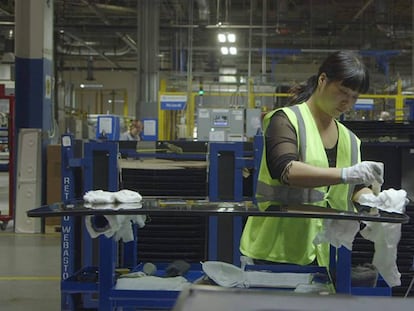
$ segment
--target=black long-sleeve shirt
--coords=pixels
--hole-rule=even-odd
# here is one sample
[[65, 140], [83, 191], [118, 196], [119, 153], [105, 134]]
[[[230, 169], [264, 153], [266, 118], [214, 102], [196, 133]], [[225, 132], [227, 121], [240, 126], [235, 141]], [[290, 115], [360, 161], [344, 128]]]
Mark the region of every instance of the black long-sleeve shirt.
[[[298, 161], [299, 159], [298, 147], [296, 131], [285, 113], [281, 110], [278, 110], [272, 117], [269, 125], [265, 133], [266, 155], [267, 164], [272, 178], [282, 180], [282, 174], [287, 166], [292, 161]], [[332, 149], [325, 149], [328, 159], [329, 167], [336, 167], [337, 149], [337, 143]]]

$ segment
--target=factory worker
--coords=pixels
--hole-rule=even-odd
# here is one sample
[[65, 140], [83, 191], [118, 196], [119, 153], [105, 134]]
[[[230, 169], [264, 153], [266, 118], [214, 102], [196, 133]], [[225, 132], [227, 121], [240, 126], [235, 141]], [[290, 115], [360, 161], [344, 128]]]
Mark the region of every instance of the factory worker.
[[[381, 185], [383, 181], [383, 163], [365, 161], [361, 162], [360, 149], [360, 140], [336, 119], [353, 107], [360, 93], [368, 92], [369, 86], [369, 74], [361, 59], [354, 53], [347, 51], [339, 51], [329, 55], [321, 65], [317, 74], [309, 78], [305, 84], [292, 87], [291, 106], [272, 111], [266, 114], [263, 121], [264, 139], [264, 146], [258, 180], [256, 196], [260, 210], [264, 210], [271, 204], [286, 204], [305, 203], [342, 210], [353, 210], [354, 206], [351, 201], [357, 201], [361, 194], [372, 193], [371, 184]], [[320, 266], [327, 266], [329, 262], [329, 243], [314, 245], [313, 240], [323, 229], [322, 219], [299, 218], [249, 217], [244, 228], [240, 244], [240, 250], [243, 255], [253, 258], [257, 262], [273, 262], [306, 265], [317, 261]]]
[[120, 139], [121, 140], [135, 141], [139, 141], [141, 140], [141, 136], [143, 129], [143, 123], [139, 120], [136, 120], [132, 121], [128, 128], [128, 130], [121, 134]]

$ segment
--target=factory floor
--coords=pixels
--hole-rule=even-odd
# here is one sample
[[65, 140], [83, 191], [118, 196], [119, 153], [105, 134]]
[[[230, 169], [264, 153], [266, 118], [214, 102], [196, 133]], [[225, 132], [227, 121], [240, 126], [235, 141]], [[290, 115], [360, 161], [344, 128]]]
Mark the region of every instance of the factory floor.
[[[25, 310], [38, 311], [55, 311], [60, 310], [60, 234], [56, 233], [38, 234], [14, 233], [13, 228], [13, 222], [9, 222], [6, 229], [0, 231], [0, 310], [5, 311], [21, 311]], [[0, 172], [0, 210], [2, 215], [8, 215], [8, 172]]]

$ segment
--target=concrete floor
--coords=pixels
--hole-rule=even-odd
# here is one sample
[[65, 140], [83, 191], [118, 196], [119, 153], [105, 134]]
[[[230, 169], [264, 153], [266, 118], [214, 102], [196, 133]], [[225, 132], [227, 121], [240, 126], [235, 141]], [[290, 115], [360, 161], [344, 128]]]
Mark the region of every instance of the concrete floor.
[[8, 215], [9, 213], [9, 206], [8, 202], [9, 188], [8, 183], [9, 181], [8, 176], [8, 172], [0, 172], [0, 209], [1, 215]]
[[[0, 310], [5, 311], [20, 311], [24, 310], [43, 311], [52, 311], [60, 310], [60, 234], [55, 233], [45, 234], [35, 234], [13, 233], [13, 223], [9, 222], [6, 230], [0, 231]], [[7, 173], [0, 172], [0, 210], [3, 215], [8, 215], [8, 178]]]
[[37, 310], [48, 311], [52, 311], [60, 310], [60, 235], [56, 234], [17, 234], [7, 231], [1, 231], [0, 236], [0, 310], [5, 311]]

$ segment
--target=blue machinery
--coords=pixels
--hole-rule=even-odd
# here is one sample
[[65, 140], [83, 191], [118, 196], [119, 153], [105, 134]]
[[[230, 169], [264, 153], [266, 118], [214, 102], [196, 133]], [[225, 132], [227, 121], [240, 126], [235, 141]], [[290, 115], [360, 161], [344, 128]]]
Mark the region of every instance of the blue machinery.
[[[61, 278], [62, 310], [75, 310], [80, 304], [84, 308], [96, 308], [102, 311], [112, 310], [116, 307], [123, 307], [123, 310], [133, 310], [137, 307], [147, 308], [168, 309], [174, 305], [178, 292], [164, 291], [138, 291], [114, 289], [116, 267], [134, 268], [138, 265], [137, 240], [121, 245], [101, 235], [96, 241], [90, 238], [80, 217], [65, 216], [62, 220], [62, 251], [61, 255], [62, 271]], [[98, 189], [113, 191], [119, 191], [117, 162], [118, 161], [118, 142], [88, 142], [83, 145], [83, 157], [75, 156], [77, 147], [71, 135], [62, 136], [62, 201], [66, 204], [71, 204], [85, 191]], [[244, 152], [243, 143], [211, 143], [209, 147], [209, 200], [214, 201], [244, 201], [241, 182], [242, 170], [247, 167], [253, 168], [256, 175], [259, 156], [261, 151], [261, 138], [255, 141], [253, 151]], [[336, 291], [340, 293], [391, 296], [391, 289], [385, 286], [373, 288], [351, 288], [351, 253], [343, 248], [331, 250], [332, 271], [336, 276]], [[229, 152], [233, 154], [232, 164], [234, 175], [226, 178], [234, 178], [234, 196], [221, 198], [217, 173], [221, 164], [218, 158], [222, 156], [227, 157]], [[218, 260], [219, 222], [217, 216], [209, 216], [208, 260]], [[238, 243], [242, 228], [242, 216], [231, 217], [233, 232], [231, 236], [233, 243], [231, 260], [234, 264], [239, 265]], [[299, 272], [306, 268], [314, 269], [319, 267], [294, 267], [290, 266], [276, 266], [276, 270]], [[78, 190], [74, 179], [80, 173], [83, 180], [83, 188]], [[196, 275], [200, 275], [201, 266], [193, 263], [191, 271]]]

